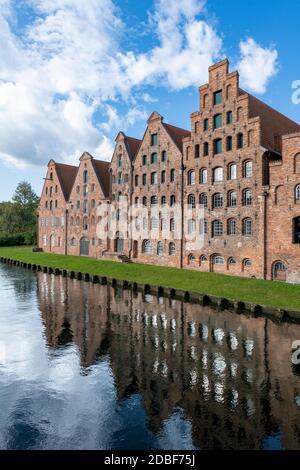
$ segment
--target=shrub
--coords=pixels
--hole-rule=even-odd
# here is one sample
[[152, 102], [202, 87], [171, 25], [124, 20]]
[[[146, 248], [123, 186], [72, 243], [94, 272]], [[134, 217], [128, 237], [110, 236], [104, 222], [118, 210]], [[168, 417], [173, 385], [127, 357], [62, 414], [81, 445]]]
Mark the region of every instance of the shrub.
[[0, 239], [0, 246], [17, 246], [24, 245], [25, 242], [24, 237], [23, 235], [18, 235], [14, 236], [10, 236], [2, 237]]

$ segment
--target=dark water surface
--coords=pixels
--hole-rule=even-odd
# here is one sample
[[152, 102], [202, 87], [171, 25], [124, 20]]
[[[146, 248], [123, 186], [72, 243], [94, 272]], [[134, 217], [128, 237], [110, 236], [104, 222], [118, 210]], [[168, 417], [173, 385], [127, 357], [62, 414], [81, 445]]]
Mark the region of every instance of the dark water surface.
[[291, 343], [300, 339], [300, 325], [278, 324], [263, 318], [250, 318], [227, 311], [219, 312], [209, 308], [116, 289], [1, 265], [0, 276], [0, 449], [209, 449], [222, 448], [245, 449], [300, 449], [300, 372], [291, 362]]

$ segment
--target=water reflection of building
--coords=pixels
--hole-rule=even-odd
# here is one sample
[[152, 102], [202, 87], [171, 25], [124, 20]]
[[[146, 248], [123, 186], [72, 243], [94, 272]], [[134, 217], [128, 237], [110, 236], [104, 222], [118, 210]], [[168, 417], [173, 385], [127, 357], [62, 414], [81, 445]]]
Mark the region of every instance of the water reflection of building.
[[291, 367], [291, 343], [300, 337], [300, 326], [288, 324], [278, 325], [266, 319], [248, 317], [227, 311], [218, 312], [208, 307], [203, 307], [174, 300], [152, 297], [119, 289], [39, 274], [38, 279], [39, 300], [49, 346], [55, 348], [70, 341], [76, 344], [81, 354], [82, 365], [87, 367], [93, 364], [101, 354], [109, 354], [111, 366], [115, 381], [117, 397], [121, 400], [138, 393], [142, 396], [149, 421], [149, 426], [153, 432], [160, 432], [165, 420], [170, 417], [176, 407], [180, 407], [191, 423], [194, 446], [202, 448], [260, 448], [279, 433], [283, 448], [300, 448], [300, 378]]

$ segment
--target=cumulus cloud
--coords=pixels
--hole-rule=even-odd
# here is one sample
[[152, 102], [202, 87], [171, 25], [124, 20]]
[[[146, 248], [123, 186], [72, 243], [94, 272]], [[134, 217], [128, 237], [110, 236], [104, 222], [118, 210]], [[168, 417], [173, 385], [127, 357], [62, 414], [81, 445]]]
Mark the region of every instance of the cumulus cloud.
[[[191, 86], [197, 86], [207, 80], [207, 68], [215, 61], [222, 58], [222, 40], [213, 27], [205, 18], [205, 0], [154, 0], [153, 14], [149, 18], [152, 33], [157, 41], [149, 51], [142, 53], [123, 50], [123, 36], [126, 32], [126, 26], [122, 21], [120, 12], [112, 0], [28, 0], [24, 3], [34, 11], [33, 19], [24, 28], [18, 29], [14, 0], [0, 0], [0, 159], [11, 165], [22, 167], [28, 164], [43, 165], [51, 158], [73, 162], [86, 150], [99, 158], [110, 159], [112, 152], [112, 132], [128, 129], [138, 121], [146, 119], [146, 110], [139, 105], [142, 98], [145, 106], [156, 100], [145, 89], [145, 85], [165, 87], [172, 90], [181, 90]], [[270, 77], [275, 74], [277, 54], [273, 49], [263, 49], [251, 39], [240, 44], [242, 56], [239, 65], [245, 85], [254, 91], [263, 92]], [[122, 103], [122, 114], [117, 108]]]
[[236, 67], [239, 71], [242, 85], [252, 91], [260, 94], [265, 93], [267, 85], [270, 79], [276, 75], [277, 71], [277, 66], [278, 52], [274, 47], [264, 48], [255, 42], [254, 38], [249, 38], [246, 40], [240, 42], [240, 51], [241, 57]]

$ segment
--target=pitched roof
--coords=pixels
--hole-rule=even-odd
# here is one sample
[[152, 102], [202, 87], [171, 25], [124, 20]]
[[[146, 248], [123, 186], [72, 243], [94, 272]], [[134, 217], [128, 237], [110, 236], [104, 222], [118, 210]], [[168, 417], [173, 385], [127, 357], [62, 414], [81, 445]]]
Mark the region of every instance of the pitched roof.
[[142, 141], [139, 139], [138, 139], [131, 137], [126, 137], [128, 152], [129, 156], [131, 160], [134, 160]]
[[280, 150], [276, 147], [275, 136], [280, 136], [300, 131], [300, 125], [285, 116], [250, 94], [248, 94], [249, 100], [249, 118], [254, 117], [260, 117], [261, 123], [261, 145], [267, 149], [276, 151]]
[[58, 178], [60, 182], [63, 193], [66, 201], [68, 200], [72, 189], [73, 185], [78, 169], [78, 167], [70, 165], [59, 163], [55, 163], [55, 167]]
[[181, 152], [183, 151], [183, 146], [182, 139], [186, 137], [190, 137], [191, 135], [190, 131], [174, 126], [169, 124], [163, 123], [163, 125], [174, 142]]
[[91, 161], [93, 166], [104, 195], [106, 197], [110, 196], [109, 195], [109, 172], [110, 162], [100, 160], [96, 160], [92, 158]]

